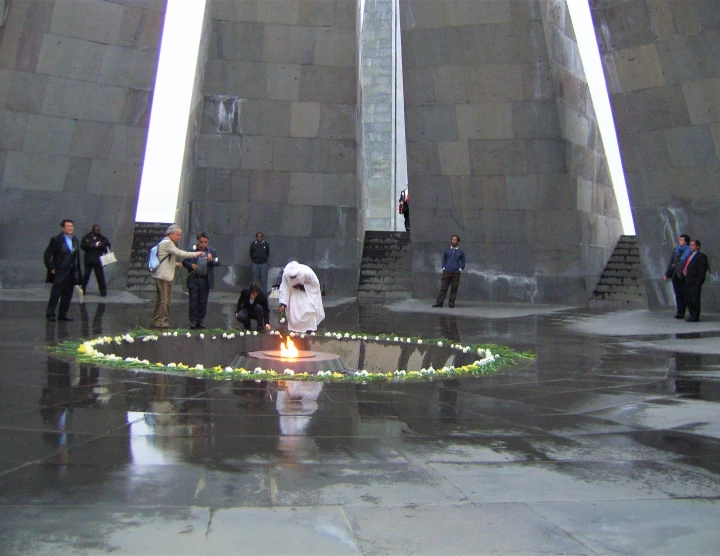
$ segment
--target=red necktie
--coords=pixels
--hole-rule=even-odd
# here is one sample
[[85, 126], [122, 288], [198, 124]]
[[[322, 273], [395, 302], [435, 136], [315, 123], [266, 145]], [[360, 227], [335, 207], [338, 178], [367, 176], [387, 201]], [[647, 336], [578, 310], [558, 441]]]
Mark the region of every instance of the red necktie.
[[683, 276], [686, 276], [688, 266], [694, 254], [693, 252], [687, 259], [683, 267], [682, 272]]

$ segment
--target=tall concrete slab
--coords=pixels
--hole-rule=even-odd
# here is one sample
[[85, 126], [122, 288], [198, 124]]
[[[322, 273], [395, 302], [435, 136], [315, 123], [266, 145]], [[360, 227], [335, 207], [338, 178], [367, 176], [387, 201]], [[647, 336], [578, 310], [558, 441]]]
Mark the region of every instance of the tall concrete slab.
[[409, 0], [401, 4], [409, 183], [412, 191], [411, 228], [416, 295], [432, 296], [438, 288], [441, 253], [452, 233], [460, 235], [468, 263], [462, 279], [463, 295], [486, 300], [585, 303], [620, 232], [617, 210], [608, 189], [605, 164], [570, 25], [552, 20], [555, 2], [497, 0], [485, 2], [447, 2], [440, 0]]
[[4, 2], [0, 8], [0, 179], [0, 240], [0, 288], [44, 281], [42, 253], [51, 235], [59, 233], [59, 222], [65, 217], [75, 221], [76, 235], [85, 235], [96, 222], [111, 240], [119, 262], [106, 270], [110, 287], [123, 287], [126, 279], [138, 189], [165, 9], [165, 0], [135, 0], [131, 2], [109, 2], [98, 0], [14, 0]]
[[[565, 154], [569, 184], [572, 195], [565, 200], [566, 209], [576, 209], [579, 220], [580, 235], [577, 239], [582, 258], [587, 298], [592, 297], [592, 293], [623, 231], [601, 135], [566, 0], [541, 0], [538, 5], [544, 25], [549, 57], [549, 69], [553, 79], [553, 97], [559, 113], [560, 130], [565, 143]], [[513, 125], [523, 133], [536, 134], [552, 128], [547, 116], [549, 104], [535, 104], [520, 107]], [[562, 205], [563, 201], [558, 197], [553, 204]]]
[[276, 282], [280, 269], [292, 258], [313, 267], [327, 289], [335, 294], [353, 294], [356, 289], [363, 229], [359, 222], [357, 186], [356, 118], [357, 80], [356, 2], [352, 0], [302, 0], [237, 2], [228, 0], [211, 1], [210, 37], [202, 89], [202, 114], [194, 141], [196, 163], [193, 182], [185, 202], [190, 231], [206, 230], [229, 267], [223, 287], [243, 286], [250, 280], [249, 246], [257, 231], [262, 231], [271, 246], [270, 283]]
[[702, 241], [702, 250], [708, 254], [712, 272], [703, 289], [703, 306], [709, 310], [720, 310], [720, 285], [717, 279], [717, 268], [720, 255], [720, 222], [717, 216], [720, 212], [720, 68], [720, 3], [701, 0], [672, 1], [666, 0], [630, 0], [623, 2], [593, 0], [591, 7], [618, 133], [621, 152], [639, 244], [649, 300], [653, 307], [674, 305], [672, 289], [662, 278], [670, 253], [680, 234], [686, 233]]

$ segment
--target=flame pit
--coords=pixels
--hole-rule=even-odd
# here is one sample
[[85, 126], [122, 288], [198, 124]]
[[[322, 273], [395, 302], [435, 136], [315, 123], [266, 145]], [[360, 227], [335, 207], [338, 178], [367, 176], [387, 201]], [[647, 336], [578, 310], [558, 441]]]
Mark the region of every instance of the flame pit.
[[297, 349], [291, 339], [287, 337], [287, 345], [281, 343], [281, 350], [263, 350], [253, 351], [238, 355], [231, 364], [233, 368], [245, 368], [250, 370], [259, 367], [281, 373], [286, 369], [290, 369], [297, 373], [315, 374], [320, 371], [342, 372], [347, 368], [338, 355], [332, 353], [301, 350]]

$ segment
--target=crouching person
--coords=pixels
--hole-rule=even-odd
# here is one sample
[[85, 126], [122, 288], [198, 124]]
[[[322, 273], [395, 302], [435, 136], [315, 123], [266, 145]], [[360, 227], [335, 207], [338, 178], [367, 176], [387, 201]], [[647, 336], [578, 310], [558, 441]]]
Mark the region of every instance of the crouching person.
[[246, 330], [251, 330], [251, 320], [255, 320], [257, 323], [257, 332], [263, 332], [271, 330], [271, 326], [269, 323], [270, 312], [267, 297], [261, 288], [259, 282], [253, 281], [249, 286], [242, 291], [238, 300], [236, 312], [236, 319], [243, 324]]

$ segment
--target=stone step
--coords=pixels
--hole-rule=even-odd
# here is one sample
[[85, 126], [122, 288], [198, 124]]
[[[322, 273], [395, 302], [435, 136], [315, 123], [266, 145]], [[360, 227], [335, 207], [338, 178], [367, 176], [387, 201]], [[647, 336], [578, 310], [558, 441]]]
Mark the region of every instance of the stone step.
[[386, 268], [410, 268], [412, 265], [412, 257], [389, 257], [385, 259], [380, 259], [374, 258], [370, 259], [362, 258], [360, 266], [363, 268], [375, 269]]
[[411, 256], [412, 254], [411, 250], [407, 249], [372, 249], [364, 248], [362, 255], [363, 258], [384, 258], [396, 256]]
[[623, 300], [601, 299], [596, 299], [592, 298], [589, 303], [589, 307], [593, 308], [614, 309], [619, 309], [623, 310], [639, 308], [647, 308], [647, 302], [645, 299], [639, 300]]
[[608, 285], [598, 284], [594, 290], [595, 293], [602, 293], [625, 292], [644, 294], [644, 287], [637, 285]]
[[640, 262], [635, 263], [617, 262], [608, 262], [606, 266], [606, 270], [630, 270], [634, 272], [641, 272], [642, 268]]
[[390, 237], [405, 238], [410, 239], [410, 233], [406, 231], [379, 231], [367, 230], [365, 233], [365, 239], [386, 238]]
[[412, 289], [413, 284], [412, 280], [396, 280], [392, 278], [378, 278], [370, 280], [361, 280], [358, 287], [362, 289], [377, 289], [381, 288], [394, 289]]
[[363, 267], [360, 272], [361, 277], [393, 276], [398, 278], [405, 277], [412, 278], [413, 274], [410, 270], [397, 270], [393, 268], [387, 267], [376, 269], [370, 269]]
[[647, 305], [647, 302], [644, 296], [639, 295], [617, 294], [602, 294], [592, 298], [596, 301], [608, 301], [631, 302], [637, 302], [642, 304]]
[[364, 290], [358, 290], [357, 294], [358, 298], [364, 301], [371, 300], [377, 300], [381, 302], [395, 300], [408, 299], [412, 297], [412, 291], [398, 291], [376, 290], [372, 290], [368, 291]]
[[618, 255], [613, 255], [608, 261], [608, 263], [613, 264], [640, 264], [640, 257], [634, 257]]
[[630, 287], [642, 284], [643, 280], [637, 276], [627, 277], [607, 277], [603, 276], [598, 282], [598, 285], [611, 286], [623, 286]]
[[602, 275], [601, 280], [607, 277], [618, 277], [622, 278], [627, 277], [637, 277], [637, 271], [632, 269], [619, 268], [615, 268], [611, 269], [606, 268]]

